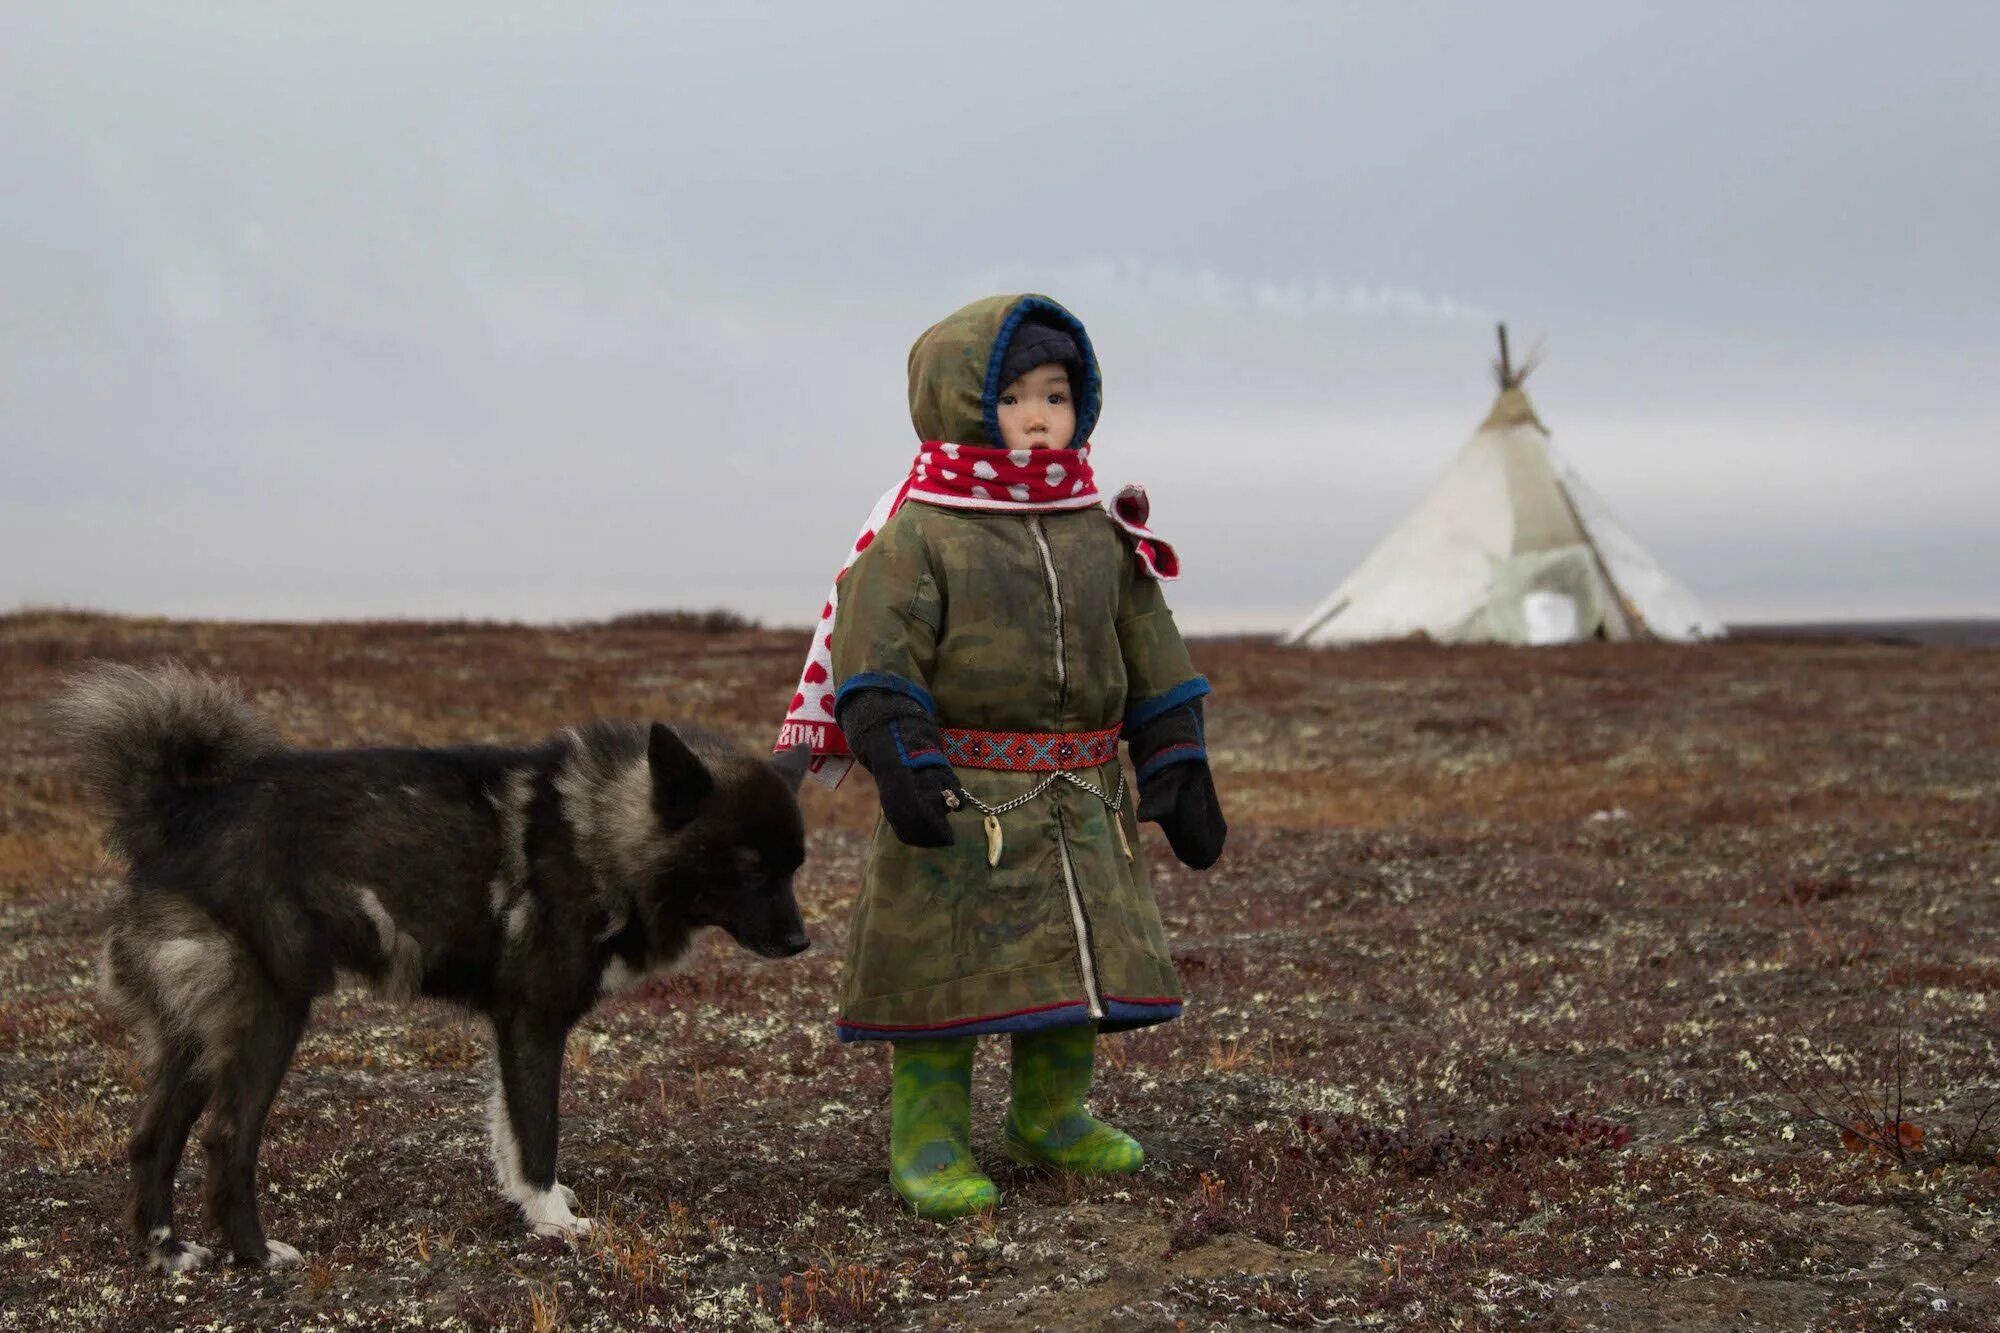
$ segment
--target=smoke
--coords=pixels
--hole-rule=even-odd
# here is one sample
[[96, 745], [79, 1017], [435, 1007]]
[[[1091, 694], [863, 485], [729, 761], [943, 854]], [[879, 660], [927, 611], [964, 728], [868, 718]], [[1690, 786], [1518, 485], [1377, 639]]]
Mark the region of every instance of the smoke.
[[1485, 306], [1404, 287], [1337, 282], [1325, 277], [1288, 281], [1250, 280], [1226, 275], [1211, 269], [1190, 269], [1125, 257], [1090, 259], [1053, 266], [1013, 263], [984, 272], [974, 285], [984, 290], [1046, 290], [1080, 306], [1193, 310], [1279, 317], [1300, 320], [1330, 316], [1368, 319], [1397, 319], [1492, 324], [1496, 317]]

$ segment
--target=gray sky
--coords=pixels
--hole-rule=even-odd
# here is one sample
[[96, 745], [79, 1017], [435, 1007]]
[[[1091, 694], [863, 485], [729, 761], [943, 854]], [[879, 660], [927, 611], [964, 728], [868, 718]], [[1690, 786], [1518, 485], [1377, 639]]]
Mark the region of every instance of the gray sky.
[[913, 453], [901, 379], [908, 344], [930, 321], [991, 290], [1046, 290], [1090, 324], [1108, 375], [1096, 460], [1106, 481], [1144, 480], [1189, 570], [1172, 595], [1184, 623], [1202, 629], [1282, 627], [1309, 609], [1418, 498], [1486, 410], [1493, 317], [1548, 351], [1531, 389], [1558, 442], [1640, 539], [1727, 619], [2000, 613], [2000, 257], [2000, 100], [1991, 89], [2000, 5], [1566, 4], [731, 5], [647, 13], [584, 5], [5, 5], [0, 30], [0, 607], [60, 603], [134, 611], [299, 618], [385, 614], [577, 618], [646, 607], [729, 605], [775, 622], [809, 621], [856, 526]]

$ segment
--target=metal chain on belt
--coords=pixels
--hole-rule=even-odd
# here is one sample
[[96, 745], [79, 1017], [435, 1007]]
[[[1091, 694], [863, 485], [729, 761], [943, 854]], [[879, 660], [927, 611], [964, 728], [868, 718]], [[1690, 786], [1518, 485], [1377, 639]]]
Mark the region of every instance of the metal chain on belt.
[[1064, 780], [1097, 797], [1113, 815], [1120, 811], [1125, 790], [1123, 769], [1120, 765], [1114, 795], [1107, 797], [1101, 789], [1070, 771], [1060, 770], [1051, 773], [1037, 785], [1021, 795], [998, 805], [987, 804], [968, 789], [960, 788], [962, 796], [984, 815], [995, 817], [1019, 808], [1047, 792], [1057, 780]]
[[1123, 767], [1119, 766], [1115, 790], [1109, 797], [1099, 787], [1066, 770], [1057, 770], [1022, 795], [997, 805], [987, 803], [967, 789], [946, 790], [943, 796], [948, 809], [960, 809], [960, 796], [982, 814], [982, 823], [986, 844], [986, 858], [989, 866], [998, 866], [1004, 844], [1004, 836], [998, 817], [1019, 808], [1047, 792], [1059, 780], [1066, 781], [1098, 798], [1111, 815], [1110, 822], [1127, 861], [1133, 860], [1132, 848], [1118, 816], [1125, 792]]

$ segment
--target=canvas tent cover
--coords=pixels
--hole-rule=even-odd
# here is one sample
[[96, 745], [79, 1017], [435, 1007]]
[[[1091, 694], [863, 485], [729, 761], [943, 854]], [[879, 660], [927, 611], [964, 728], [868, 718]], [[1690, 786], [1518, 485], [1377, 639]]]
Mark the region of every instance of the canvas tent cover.
[[1553, 450], [1547, 433], [1506, 359], [1503, 334], [1502, 390], [1489, 416], [1417, 507], [1285, 641], [1314, 646], [1424, 635], [1441, 642], [1557, 643], [1589, 638], [1690, 640], [1720, 636], [1724, 627], [1616, 521], [1605, 504]]

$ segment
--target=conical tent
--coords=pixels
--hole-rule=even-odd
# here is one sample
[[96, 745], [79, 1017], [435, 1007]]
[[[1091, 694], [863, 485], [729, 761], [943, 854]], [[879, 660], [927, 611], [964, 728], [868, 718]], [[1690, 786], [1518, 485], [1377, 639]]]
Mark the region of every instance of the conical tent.
[[1512, 365], [1503, 325], [1497, 370], [1501, 391], [1485, 421], [1422, 502], [1333, 593], [1286, 637], [1287, 644], [1321, 646], [1422, 635], [1441, 642], [1560, 643], [1592, 638], [1693, 640], [1721, 636], [1724, 627], [1631, 537], [1600, 499], [1558, 455], [1522, 386], [1532, 364]]

